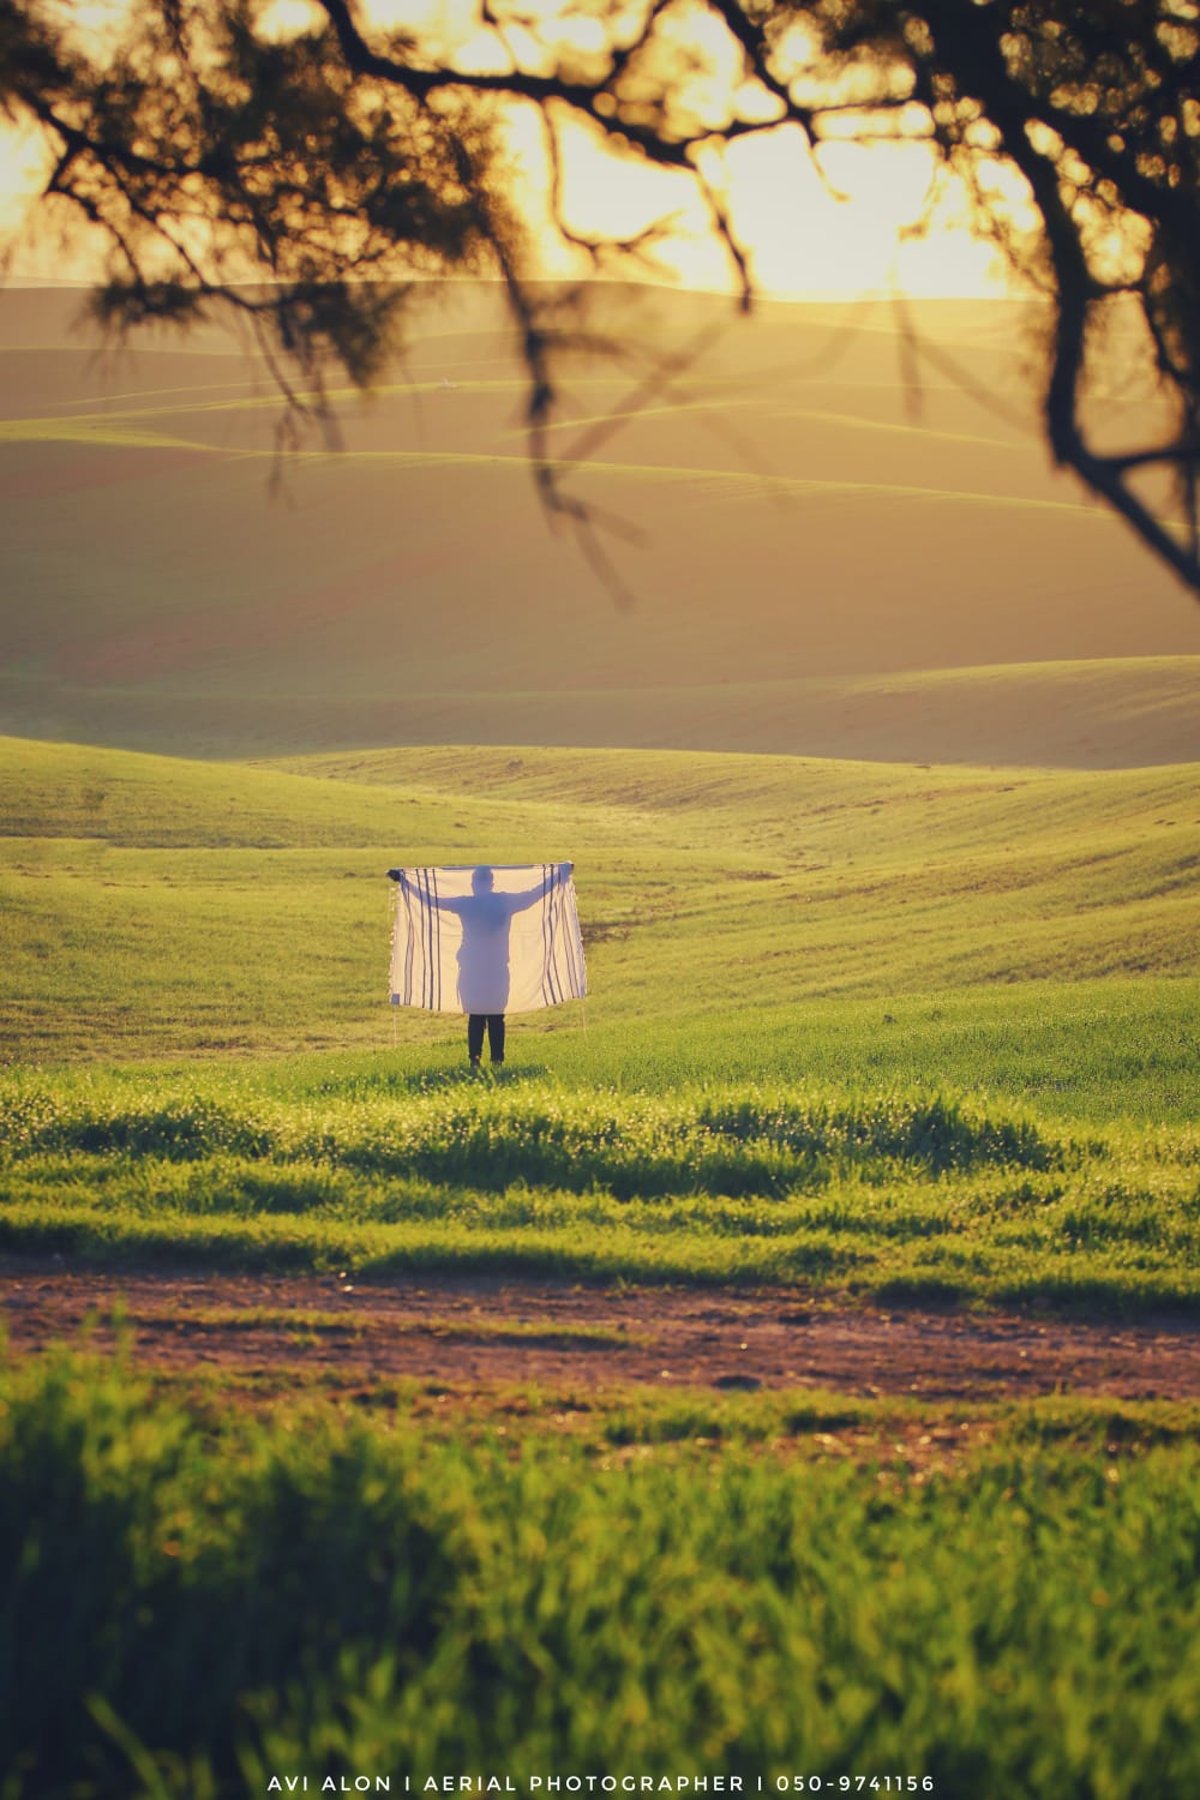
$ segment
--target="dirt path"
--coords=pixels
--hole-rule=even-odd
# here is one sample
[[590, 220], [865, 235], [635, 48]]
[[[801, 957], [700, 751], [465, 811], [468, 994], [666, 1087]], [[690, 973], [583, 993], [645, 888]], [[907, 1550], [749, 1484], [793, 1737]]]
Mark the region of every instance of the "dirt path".
[[57, 1261], [0, 1259], [0, 1305], [14, 1351], [72, 1338], [89, 1314], [103, 1319], [121, 1302], [138, 1362], [160, 1369], [271, 1373], [306, 1370], [358, 1384], [404, 1377], [473, 1385], [519, 1382], [592, 1388], [637, 1384], [725, 1389], [818, 1388], [858, 1395], [904, 1394], [931, 1400], [1028, 1397], [1060, 1390], [1119, 1398], [1200, 1398], [1200, 1328], [1183, 1323], [1089, 1324], [1007, 1314], [971, 1315], [902, 1310], [831, 1308], [792, 1290], [608, 1289], [520, 1279], [283, 1277], [147, 1271], [84, 1273]]

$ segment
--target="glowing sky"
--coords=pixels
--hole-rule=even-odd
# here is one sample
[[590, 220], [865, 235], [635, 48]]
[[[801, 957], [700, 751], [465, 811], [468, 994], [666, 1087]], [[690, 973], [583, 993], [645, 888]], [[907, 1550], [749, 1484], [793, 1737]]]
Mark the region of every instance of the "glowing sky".
[[[903, 236], [921, 214], [933, 167], [930, 151], [923, 145], [833, 143], [824, 150], [819, 173], [798, 127], [781, 127], [735, 144], [709, 174], [722, 186], [732, 219], [761, 291], [790, 296], [856, 296], [898, 290], [915, 295], [985, 296], [1009, 291], [993, 250], [970, 236], [960, 198], [949, 188], [921, 236]], [[570, 223], [584, 232], [623, 235], [670, 217], [671, 233], [655, 248], [659, 270], [690, 287], [723, 288], [731, 282], [728, 263], [712, 237], [704, 204], [688, 179], [609, 154], [582, 125], [567, 133], [563, 204]], [[47, 150], [34, 132], [8, 126], [0, 136], [0, 236], [10, 253], [10, 274], [31, 279], [87, 280], [98, 270], [98, 246], [77, 229], [65, 240], [43, 215], [30, 220], [29, 202], [46, 174]], [[379, 26], [408, 26], [455, 54], [462, 66], [503, 68], [505, 53], [494, 34], [479, 30], [477, 0], [370, 0], [364, 12]], [[522, 196], [538, 194], [546, 171], [540, 126], [528, 108], [511, 122], [510, 137], [514, 182]], [[69, 7], [72, 28], [111, 33], [128, 0], [87, 0]], [[267, 15], [280, 33], [305, 27], [317, 14], [310, 0], [275, 0]], [[575, 265], [545, 234], [542, 240], [546, 273], [566, 273]]]

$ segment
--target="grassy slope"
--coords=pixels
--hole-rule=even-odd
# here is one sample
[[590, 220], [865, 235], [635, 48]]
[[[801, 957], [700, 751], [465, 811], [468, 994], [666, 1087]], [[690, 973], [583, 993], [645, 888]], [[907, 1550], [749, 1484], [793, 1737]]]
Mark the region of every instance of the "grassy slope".
[[[389, 862], [574, 856], [594, 987], [587, 1017], [598, 1070], [626, 1056], [630, 1022], [672, 1062], [702, 1041], [730, 1074], [787, 1074], [806, 1058], [795, 1034], [833, 1027], [876, 1038], [883, 1010], [915, 1025], [930, 996], [941, 1009], [948, 1040], [1054, 1011], [1036, 983], [1066, 983], [1061, 1002], [1078, 1029], [1083, 981], [1104, 983], [1100, 1007], [1177, 1019], [1174, 979], [1193, 973], [1198, 810], [1192, 769], [1082, 773], [912, 768], [666, 753], [447, 750], [364, 753], [279, 768], [232, 768], [9, 741], [0, 748], [8, 832], [3, 844], [10, 1056], [159, 1055], [208, 1049], [381, 1045], [391, 1033], [383, 999]], [[411, 1014], [399, 1021], [402, 1043], [428, 1047], [452, 1028]], [[1172, 1101], [1147, 1089], [1132, 1096], [1134, 1110]], [[532, 1027], [565, 1025], [570, 1015], [549, 1015]]]
[[371, 687], [297, 697], [275, 687], [263, 694], [164, 693], [144, 686], [96, 687], [49, 682], [46, 677], [0, 673], [0, 716], [30, 735], [189, 755], [225, 757], [231, 745], [247, 756], [341, 750], [368, 742], [416, 745], [470, 743], [683, 748], [893, 761], [1102, 768], [1179, 763], [1200, 758], [1200, 656], [1131, 657], [754, 681], [709, 678], [671, 686], [529, 687], [530, 669], [514, 691], [446, 687], [398, 697]]
[[[1189, 1300], [1200, 1285], [1194, 1214], [1196, 807], [1192, 769], [1056, 774], [617, 752], [405, 750], [308, 761], [296, 769], [195, 766], [119, 753], [8, 743], [2, 758], [14, 831], [4, 847], [10, 1045], [25, 1058], [151, 1058], [224, 1049], [291, 1053], [281, 1060], [15, 1079], [7, 1090], [11, 1240], [293, 1262], [492, 1264], [661, 1277], [802, 1276], [877, 1289]], [[587, 1005], [515, 1024], [510, 1080], [500, 1089], [460, 1089], [461, 1021], [388, 1013], [383, 1003], [389, 861], [540, 858], [574, 855], [595, 995]]]

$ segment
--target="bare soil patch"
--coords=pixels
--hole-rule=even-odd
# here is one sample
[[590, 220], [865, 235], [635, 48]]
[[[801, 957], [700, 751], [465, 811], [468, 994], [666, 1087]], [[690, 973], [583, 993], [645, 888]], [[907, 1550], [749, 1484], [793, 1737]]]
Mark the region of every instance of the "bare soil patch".
[[519, 1278], [280, 1276], [147, 1270], [83, 1271], [56, 1259], [0, 1258], [0, 1304], [12, 1348], [21, 1353], [73, 1338], [92, 1319], [97, 1344], [112, 1342], [112, 1310], [121, 1309], [135, 1362], [166, 1371], [279, 1375], [303, 1370], [349, 1386], [405, 1378], [474, 1386], [503, 1383], [569, 1384], [574, 1390], [637, 1385], [735, 1390], [813, 1388], [862, 1396], [905, 1395], [930, 1401], [1029, 1398], [1057, 1391], [1129, 1399], [1200, 1399], [1200, 1329], [1188, 1322], [1090, 1323], [1011, 1313], [982, 1314], [841, 1305], [788, 1288], [724, 1290], [605, 1288]]

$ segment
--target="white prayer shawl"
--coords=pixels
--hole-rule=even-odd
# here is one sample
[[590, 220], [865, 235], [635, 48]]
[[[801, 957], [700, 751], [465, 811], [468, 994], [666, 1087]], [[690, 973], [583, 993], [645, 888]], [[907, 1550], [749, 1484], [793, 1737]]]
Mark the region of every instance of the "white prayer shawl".
[[534, 1011], [586, 995], [586, 978], [581, 934], [570, 864], [524, 866], [405, 868], [396, 884], [390, 979], [391, 1003], [440, 1012], [498, 1014]]

